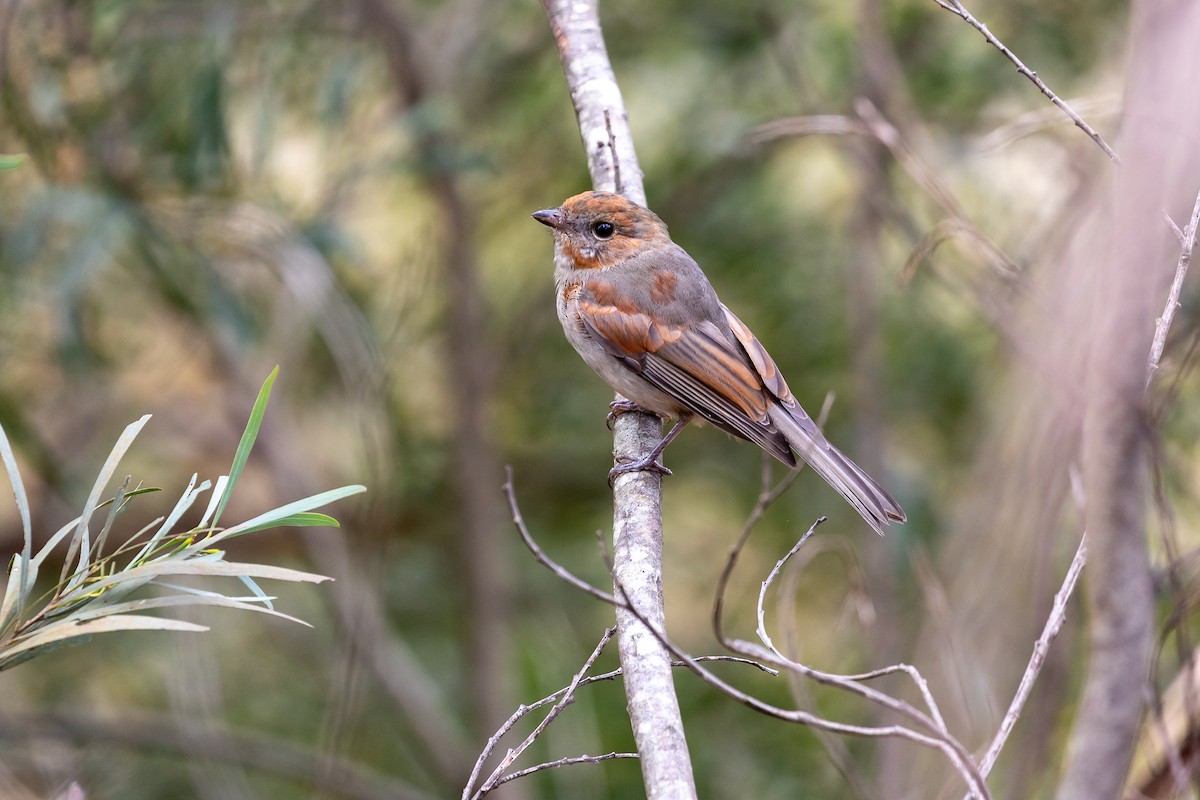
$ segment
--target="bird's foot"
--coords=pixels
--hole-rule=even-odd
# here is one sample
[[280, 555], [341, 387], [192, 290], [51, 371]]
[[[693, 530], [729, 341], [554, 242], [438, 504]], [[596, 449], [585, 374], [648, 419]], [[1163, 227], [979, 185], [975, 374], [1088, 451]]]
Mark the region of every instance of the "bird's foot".
[[606, 427], [611, 430], [615, 419], [622, 414], [634, 412], [647, 413], [651, 413], [633, 401], [626, 399], [614, 400], [609, 403], [610, 412], [606, 415]]
[[647, 457], [620, 463], [613, 467], [608, 474], [608, 483], [611, 489], [617, 476], [624, 473], [645, 471], [650, 472], [655, 472], [662, 475], [673, 475], [672, 471], [666, 467], [657, 460], [659, 453], [656, 452]]

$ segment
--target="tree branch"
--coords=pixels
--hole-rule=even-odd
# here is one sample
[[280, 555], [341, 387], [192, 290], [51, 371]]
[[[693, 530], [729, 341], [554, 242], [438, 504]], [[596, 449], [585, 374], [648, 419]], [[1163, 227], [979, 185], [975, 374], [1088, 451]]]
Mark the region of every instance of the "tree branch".
[[[620, 192], [639, 204], [646, 204], [642, 180], [621, 94], [608, 58], [599, 19], [596, 0], [542, 0], [559, 50], [578, 121], [594, 189]], [[628, 610], [617, 608], [618, 643], [630, 716], [649, 800], [694, 798], [696, 793], [680, 712], [674, 691], [669, 653], [650, 628]], [[662, 591], [661, 475], [649, 472], [619, 474], [614, 483], [614, 580], [629, 603], [637, 605], [651, 626], [662, 630], [665, 620]], [[614, 455], [621, 460], [648, 455], [661, 436], [661, 421], [652, 415], [628, 413], [618, 416], [614, 425]]]
[[1193, 46], [1200, 29], [1200, 6], [1181, 0], [1133, 6], [1133, 34], [1126, 89], [1122, 147], [1128, 159], [1095, 211], [1096, 230], [1104, 232], [1087, 255], [1093, 316], [1089, 325], [1082, 464], [1089, 549], [1089, 578], [1084, 587], [1089, 621], [1089, 665], [1056, 797], [1062, 800], [1118, 796], [1125, 782], [1144, 709], [1144, 687], [1150, 670], [1155, 610], [1146, 536], [1147, 485], [1145, 463], [1150, 435], [1146, 405], [1147, 352], [1153, 362], [1155, 322], [1163, 295], [1170, 295], [1173, 241], [1158, 212], [1194, 198], [1200, 169], [1193, 136], [1200, 119], [1200, 109], [1183, 104], [1163, 114], [1163, 99], [1191, 92], [1200, 57]]
[[1100, 135], [1078, 114], [1064, 101], [1045, 84], [1035, 71], [1031, 70], [1000, 40], [981, 22], [974, 17], [959, 0], [933, 0], [937, 5], [961, 18], [983, 35], [987, 42], [998, 50], [1017, 67], [1017, 71], [1031, 81], [1053, 104], [1059, 108], [1084, 132], [1097, 144], [1114, 163], [1120, 164], [1120, 158]]

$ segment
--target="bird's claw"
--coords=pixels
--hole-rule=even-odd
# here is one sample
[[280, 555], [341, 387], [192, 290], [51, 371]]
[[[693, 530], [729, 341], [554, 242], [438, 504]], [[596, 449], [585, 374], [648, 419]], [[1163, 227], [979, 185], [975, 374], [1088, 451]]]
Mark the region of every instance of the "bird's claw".
[[625, 413], [638, 412], [647, 413], [644, 409], [632, 400], [624, 399], [620, 400], [614, 400], [609, 403], [610, 412], [606, 415], [606, 427], [611, 431], [614, 422], [617, 417]]
[[645, 471], [652, 472], [667, 476], [672, 475], [672, 471], [659, 462], [656, 458], [644, 458], [620, 463], [613, 467], [608, 474], [608, 483], [611, 489], [617, 476], [624, 473]]

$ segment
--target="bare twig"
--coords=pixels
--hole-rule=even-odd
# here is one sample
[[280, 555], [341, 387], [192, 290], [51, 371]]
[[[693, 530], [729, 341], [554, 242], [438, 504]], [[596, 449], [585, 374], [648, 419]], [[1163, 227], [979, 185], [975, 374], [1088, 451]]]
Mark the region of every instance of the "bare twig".
[[1027, 667], [1001, 724], [979, 765], [980, 773], [987, 777], [1020, 714], [1044, 663], [1051, 643], [1060, 631], [1065, 620], [1066, 608], [1086, 561], [1086, 534], [1081, 540], [1062, 584], [1054, 599], [1052, 609], [1041, 634], [1036, 642]]
[[[715, 591], [712, 617], [715, 636], [722, 643], [726, 638], [723, 631], [723, 618], [724, 596], [731, 576], [740, 554], [753, 530], [769, 508], [791, 487], [805, 467], [803, 462], [772, 487], [771, 480], [771, 459], [764, 454], [762, 461], [762, 489], [755, 505], [748, 517], [738, 538], [728, 554], [725, 566], [718, 580]], [[834, 392], [827, 392], [820, 411], [817, 416], [816, 423], [819, 428], [824, 426], [835, 399]]]
[[1088, 618], [1088, 666], [1067, 746], [1056, 797], [1066, 800], [1117, 796], [1123, 788], [1144, 714], [1143, 689], [1152, 662], [1156, 606], [1147, 543], [1145, 458], [1152, 433], [1146, 425], [1145, 381], [1155, 322], [1172, 281], [1157, 210], [1177, 202], [1180, 180], [1195, 181], [1199, 164], [1194, 144], [1198, 107], [1181, 104], [1169, 115], [1158, 115], [1162, 98], [1191, 90], [1196, 61], [1195, 39], [1200, 27], [1200, 6], [1182, 0], [1133, 6], [1122, 134], [1129, 158], [1095, 206], [1088, 230], [1105, 231], [1104, 237], [1078, 252], [1086, 261], [1092, 316], [1078, 334], [1086, 346], [1086, 373], [1081, 446], [1089, 550], [1089, 579], [1083, 586]]
[[902, 286], [911, 281], [915, 275], [920, 264], [926, 261], [944, 240], [963, 240], [968, 244], [972, 245], [1001, 276], [1011, 278], [1016, 276], [1019, 270], [1005, 254], [973, 224], [966, 220], [953, 216], [942, 220], [926, 233], [913, 249], [898, 273], [898, 280]]
[[[568, 686], [532, 703], [519, 706], [488, 740], [477, 759], [463, 794], [463, 798], [476, 797], [510, 780], [541, 770], [573, 763], [593, 763], [611, 758], [638, 757], [637, 754], [568, 757], [498, 777], [494, 772], [486, 786], [474, 794], [470, 793], [478, 779], [483, 766], [505, 735], [523, 718], [534, 710], [553, 702], [563, 706], [571, 701], [575, 690], [580, 686], [621, 677], [624, 671], [620, 668], [595, 676], [583, 676], [598, 653], [593, 653], [585, 667]], [[537, 561], [562, 580], [595, 598], [619, 608], [625, 608], [626, 604], [579, 578], [547, 556], [529, 531], [520, 510], [512, 480], [512, 467], [508, 467], [504, 490], [520, 537]], [[752, 666], [772, 676], [779, 675], [778, 670], [749, 658], [721, 655], [694, 657], [695, 662], [729, 662]], [[557, 712], [553, 710], [532, 737], [536, 737]], [[670, 661], [670, 667], [688, 666], [683, 660]], [[506, 764], [518, 755], [519, 751], [509, 751]], [[610, 628], [598, 648], [606, 643], [613, 633]], [[612, 567], [601, 539], [603, 559]], [[532, 739], [528, 739], [521, 749], [528, 746]]]
[[492, 754], [502, 738], [522, 719], [531, 712], [541, 707], [558, 701], [575, 688], [597, 682], [615, 679], [621, 675], [621, 670], [617, 669], [598, 675], [585, 677], [533, 703], [520, 705], [488, 740], [477, 759], [462, 795], [463, 799], [472, 797], [471, 791], [479, 777], [484, 763]]
[[[932, 735], [926, 735], [900, 725], [879, 727], [857, 726], [832, 721], [802, 710], [788, 711], [764, 703], [720, 681], [706, 671], [697, 671], [700, 677], [732, 698], [763, 713], [813, 728], [815, 732], [872, 737], [897, 736], [942, 751], [956, 768], [969, 788], [969, 797], [988, 797], [987, 790], [967, 750], [948, 733], [943, 719], [926, 681], [916, 668], [906, 664], [900, 664], [856, 675], [843, 676], [818, 671], [788, 659], [773, 644], [764, 624], [764, 596], [785, 563], [797, 553], [825, 518], [819, 518], [794, 547], [776, 565], [762, 585], [758, 601], [758, 635], [767, 646], [766, 650], [747, 642], [726, 638], [723, 629], [724, 594], [741, 551], [753, 529], [768, 509], [791, 485], [799, 471], [794, 471], [773, 487], [770, 482], [770, 464], [764, 461], [763, 488], [736, 543], [731, 549], [716, 588], [713, 611], [714, 632], [720, 642], [731, 650], [820, 683], [844, 689], [906, 716], [931, 731]], [[930, 715], [926, 715], [904, 702], [858, 683], [902, 671], [912, 679], [930, 710]], [[822, 425], [832, 405], [833, 395], [829, 393], [818, 418], [818, 426]], [[663, 638], [676, 657], [688, 658]], [[687, 665], [695, 671], [699, 669], [692, 661]]]
[[512, 467], [505, 465], [506, 481], [503, 488], [515, 524], [523, 542], [533, 555], [537, 561], [567, 583], [604, 602], [616, 606], [623, 605], [612, 595], [579, 578], [546, 555], [529, 532], [520, 510], [514, 489]]
[[[988, 798], [987, 789], [967, 750], [949, 734], [924, 680], [912, 666], [901, 664], [857, 675], [842, 676], [823, 673], [787, 659], [776, 651], [745, 642], [720, 638], [723, 644], [742, 658], [713, 656], [694, 657], [677, 647], [633, 605], [628, 604], [626, 610], [650, 630], [657, 640], [675, 659], [670, 666], [684, 666], [730, 698], [764, 714], [833, 733], [874, 738], [895, 736], [941, 751], [955, 767], [969, 788], [969, 797]], [[784, 669], [823, 684], [842, 688], [909, 718], [931, 733], [926, 734], [901, 725], [861, 726], [832, 721], [806, 711], [785, 709], [769, 704], [734, 687], [700, 664], [705, 662], [726, 660], [748, 664], [772, 674]], [[501, 738], [523, 717], [536, 708], [556, 700], [563, 704], [566, 696], [579, 686], [616, 677], [621, 669], [597, 676], [581, 677], [570, 686], [532, 704], [521, 706], [487, 743], [477, 762], [468, 787], [473, 786], [484, 761], [489, 757]], [[858, 682], [904, 671], [913, 679], [931, 711], [931, 715], [924, 714], [908, 704]], [[540, 549], [519, 520], [518, 529], [536, 559], [560, 578], [596, 597], [597, 591], [545, 557], [538, 557]], [[765, 489], [751, 515], [751, 522], [757, 521], [768, 506], [787, 488], [794, 476], [790, 475], [773, 488]], [[748, 528], [730, 555], [730, 562], [735, 563], [741, 546], [750, 532]], [[722, 590], [715, 601], [714, 620], [719, 626]], [[614, 578], [618, 596], [626, 597], [623, 584]], [[783, 565], [782, 560], [764, 585], [768, 586]], [[721, 585], [727, 584], [731, 566], [727, 566]], [[511, 486], [506, 486], [511, 504], [515, 506]], [[828, 396], [822, 416], [827, 413], [832, 398]], [[764, 486], [771, 487], [767, 470], [764, 475]], [[513, 517], [521, 518], [517, 509]], [[814, 531], [810, 527], [805, 539]], [[464, 798], [473, 797], [464, 791]]]
[[1171, 218], [1167, 218], [1180, 241], [1181, 247], [1176, 269], [1168, 295], [1167, 302], [1163, 312], [1156, 322], [1146, 379], [1147, 388], [1158, 369], [1168, 333], [1176, 312], [1180, 306], [1179, 299], [1183, 283], [1188, 271], [1200, 220], [1200, 193], [1198, 193], [1186, 228], [1181, 233]]
[[[909, 676], [917, 687], [930, 713], [930, 719], [926, 720], [923, 715], [916, 720], [923, 724], [927, 724], [937, 732], [948, 735], [948, 729], [926, 681], [917, 669], [907, 664], [898, 664], [862, 673], [849, 675], [835, 675], [805, 668], [806, 672], [828, 678], [859, 682], [901, 672]], [[825, 518], [821, 517], [814, 524], [787, 553], [774, 566], [765, 580], [761, 583], [757, 606], [757, 626], [756, 633], [765, 646], [780, 659], [788, 660], [777, 647], [770, 636], [765, 623], [765, 597], [771, 585], [775, 581], [785, 564], [798, 553]]]
[[[766, 702], [733, 686], [701, 665], [698, 661], [669, 640], [660, 628], [650, 628], [666, 649], [705, 682], [730, 698], [754, 710], [777, 719], [839, 734], [869, 738], [898, 737], [942, 752], [959, 773], [968, 787], [971, 797], [987, 800], [990, 796], [970, 754], [963, 745], [946, 733], [938, 731], [933, 720], [909, 704], [856, 682], [857, 676], [841, 676], [822, 673], [785, 658], [760, 645], [740, 640], [729, 640], [722, 643], [738, 654], [862, 696], [913, 720], [931, 732], [927, 734], [901, 725], [864, 726], [834, 721], [803, 710], [782, 708]], [[629, 612], [648, 624], [635, 605], [630, 604]], [[866, 674], [872, 677], [885, 671]]]
[[[511, 748], [488, 778], [475, 793], [469, 794], [483, 759], [491, 749], [487, 747], [481, 756], [463, 793], [464, 798], [480, 798], [498, 785], [506, 770], [541, 734], [559, 715], [565, 707], [573, 701], [576, 690], [588, 671], [612, 638], [615, 632], [615, 628], [607, 628], [580, 670], [575, 675], [570, 683], [541, 722], [515, 748]], [[498, 736], [488, 742], [491, 746]]]
[[[980, 763], [981, 772], [986, 776], [994, 764], [1030, 692], [1046, 656], [1050, 643], [1062, 627], [1066, 606], [1086, 561], [1086, 533], [1081, 540], [1062, 585], [1055, 597], [1051, 612], [1014, 697], [997, 733]], [[1180, 241], [1181, 252], [1163, 313], [1156, 322], [1155, 332], [1147, 362], [1147, 388], [1158, 368], [1168, 332], [1178, 306], [1182, 283], [1187, 273], [1200, 219], [1200, 194], [1198, 194], [1185, 232], [1180, 230], [1168, 216], [1167, 221]], [[1081, 482], [1078, 474], [1072, 472], [1072, 483], [1077, 505], [1084, 506]], [[1172, 766], [1177, 778], [1182, 765], [1173, 762]]]
[[498, 786], [509, 781], [529, 775], [539, 771], [569, 765], [586, 763], [595, 764], [608, 760], [617, 759], [639, 759], [638, 753], [616, 752], [611, 752], [606, 754], [593, 756], [587, 755], [560, 758], [556, 760], [539, 764], [504, 776], [495, 784]]
[[932, 0], [940, 7], [960, 17], [984, 36], [985, 40], [999, 51], [1016, 66], [1018, 72], [1027, 78], [1055, 105], [1059, 108], [1086, 134], [1097, 144], [1114, 163], [1121, 164], [1118, 156], [1101, 136], [1077, 113], [1045, 84], [1035, 71], [1031, 70], [981, 22], [974, 17], [959, 0]]

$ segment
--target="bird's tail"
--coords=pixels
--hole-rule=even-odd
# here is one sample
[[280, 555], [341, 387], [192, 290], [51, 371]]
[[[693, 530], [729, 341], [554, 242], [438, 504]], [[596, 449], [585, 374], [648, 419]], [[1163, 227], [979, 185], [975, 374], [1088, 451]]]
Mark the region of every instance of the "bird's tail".
[[784, 436], [793, 450], [852, 505], [877, 534], [883, 535], [883, 526], [893, 522], [906, 522], [906, 515], [897, 502], [873, 479], [830, 443], [798, 404], [788, 405], [776, 404], [769, 411], [771, 420]]

